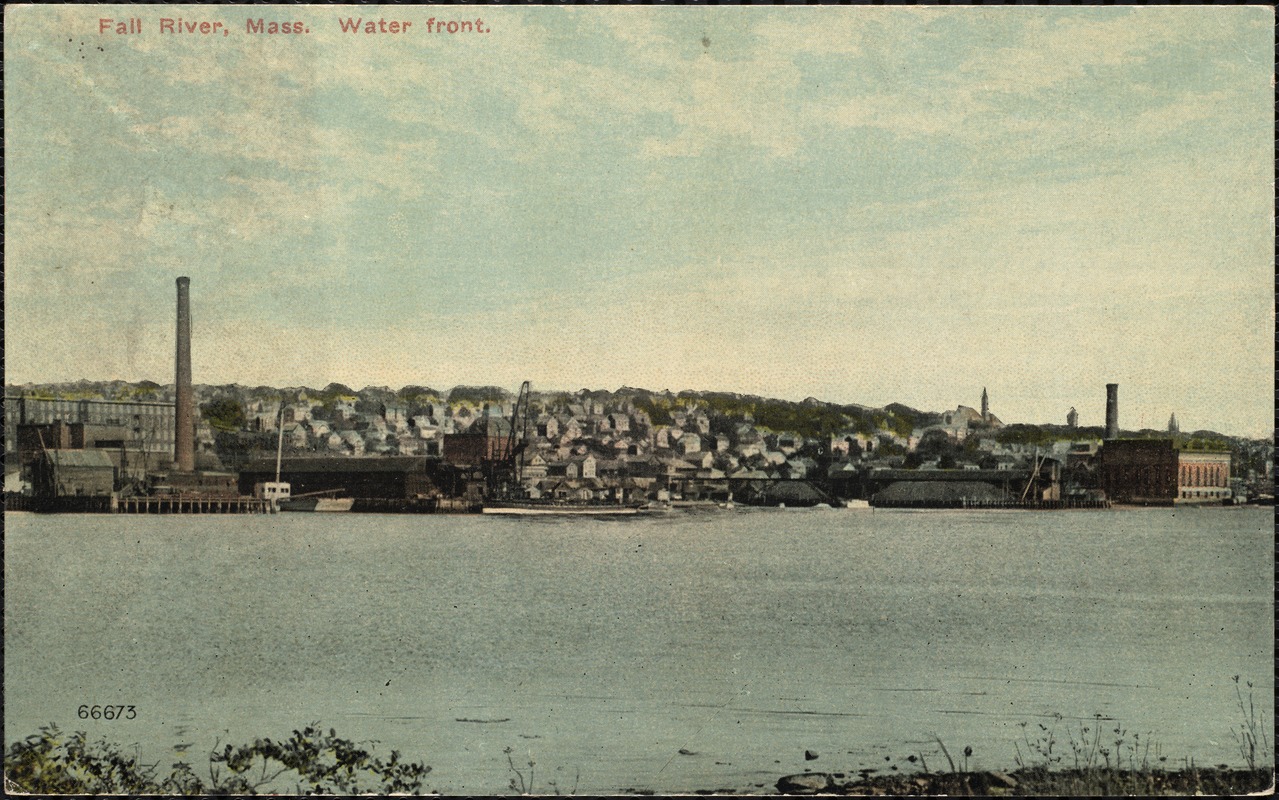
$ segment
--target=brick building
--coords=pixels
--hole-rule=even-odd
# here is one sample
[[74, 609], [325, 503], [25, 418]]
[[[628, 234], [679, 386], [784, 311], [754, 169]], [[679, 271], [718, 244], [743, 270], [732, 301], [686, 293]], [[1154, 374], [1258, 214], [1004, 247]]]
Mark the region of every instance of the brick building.
[[1181, 449], [1173, 439], [1151, 439], [1147, 440], [1115, 439], [1104, 442], [1099, 457], [1099, 474], [1101, 486], [1112, 502], [1148, 505], [1168, 505], [1188, 503], [1220, 503], [1231, 497], [1230, 481], [1231, 457], [1230, 452]]
[[443, 458], [447, 463], [457, 466], [477, 466], [489, 462], [500, 462], [509, 460], [512, 455], [509, 448], [511, 428], [509, 421], [501, 417], [487, 416], [477, 420], [463, 433], [445, 434], [443, 438]]

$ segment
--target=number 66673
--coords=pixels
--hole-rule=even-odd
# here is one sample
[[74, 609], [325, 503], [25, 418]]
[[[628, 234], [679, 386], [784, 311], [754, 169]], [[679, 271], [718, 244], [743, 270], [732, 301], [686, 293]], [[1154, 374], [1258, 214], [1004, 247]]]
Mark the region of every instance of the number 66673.
[[79, 706], [77, 714], [80, 719], [106, 720], [134, 720], [137, 715], [136, 707], [132, 705], [86, 705]]

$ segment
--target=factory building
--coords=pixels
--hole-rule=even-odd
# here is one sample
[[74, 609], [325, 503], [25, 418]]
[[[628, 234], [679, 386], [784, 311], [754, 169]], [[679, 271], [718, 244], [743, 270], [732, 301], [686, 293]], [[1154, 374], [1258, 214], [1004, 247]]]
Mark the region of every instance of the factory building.
[[[52, 448], [94, 447], [90, 445], [56, 444], [62, 435], [71, 436], [70, 432], [52, 429], [58, 424], [86, 426], [88, 439], [95, 441], [110, 439], [105, 433], [98, 435], [91, 433], [96, 426], [115, 429], [120, 435], [113, 437], [127, 443], [128, 450], [146, 460], [153, 469], [167, 467], [172, 460], [174, 452], [174, 403], [154, 401], [71, 400], [17, 396], [6, 396], [4, 401], [5, 411], [5, 446], [6, 460], [18, 455], [26, 463], [30, 463], [32, 449], [39, 450], [39, 436], [46, 436], [44, 446]], [[38, 435], [31, 428], [24, 432], [24, 426], [45, 426]], [[30, 441], [23, 440], [24, 435], [31, 437]]]
[[1111, 502], [1144, 505], [1167, 505], [1197, 503], [1223, 503], [1233, 496], [1230, 487], [1231, 455], [1228, 451], [1185, 450], [1175, 439], [1119, 439], [1118, 384], [1106, 384], [1106, 438], [1097, 457], [1097, 473], [1101, 487]]
[[1102, 487], [1112, 502], [1148, 505], [1166, 505], [1196, 503], [1222, 503], [1231, 497], [1230, 483], [1231, 457], [1229, 452], [1182, 450], [1173, 439], [1117, 439], [1105, 442], [1101, 450], [1099, 474]]

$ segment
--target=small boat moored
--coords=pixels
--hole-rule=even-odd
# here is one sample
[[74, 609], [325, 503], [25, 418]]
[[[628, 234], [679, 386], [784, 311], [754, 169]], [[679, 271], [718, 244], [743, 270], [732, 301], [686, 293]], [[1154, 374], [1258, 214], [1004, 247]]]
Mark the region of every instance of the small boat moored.
[[546, 516], [550, 515], [571, 516], [607, 516], [636, 515], [645, 510], [636, 505], [625, 505], [602, 503], [568, 503], [562, 502], [525, 500], [527, 501], [491, 501], [483, 503], [482, 514], [517, 516]]
[[350, 512], [356, 499], [348, 497], [295, 496], [289, 499], [280, 501], [278, 505], [281, 512]]

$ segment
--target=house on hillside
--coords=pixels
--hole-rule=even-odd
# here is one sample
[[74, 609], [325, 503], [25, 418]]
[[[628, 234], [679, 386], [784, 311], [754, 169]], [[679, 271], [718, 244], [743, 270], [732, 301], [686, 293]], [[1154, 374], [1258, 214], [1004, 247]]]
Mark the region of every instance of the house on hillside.
[[800, 447], [802, 443], [802, 437], [792, 432], [782, 432], [776, 436], [776, 441], [775, 448], [788, 456], [796, 452]]
[[398, 433], [406, 430], [409, 426], [409, 419], [408, 408], [402, 405], [396, 404], [388, 404], [383, 407], [382, 412], [382, 417], [389, 429]]
[[558, 438], [560, 434], [560, 424], [558, 419], [553, 416], [546, 415], [539, 418], [535, 426], [537, 435], [545, 438], [549, 440]]
[[327, 421], [312, 418], [301, 425], [307, 429], [311, 436], [317, 439], [325, 437], [331, 432], [331, 427]]
[[818, 471], [818, 465], [813, 459], [806, 457], [792, 457], [784, 464], [788, 477], [795, 479], [801, 479], [810, 477], [816, 475]]
[[364, 455], [365, 449], [365, 442], [360, 433], [354, 430], [346, 430], [339, 433], [347, 453], [354, 456], [360, 456]]
[[683, 460], [699, 469], [710, 469], [715, 464], [715, 455], [708, 451], [696, 451], [684, 454]]
[[539, 453], [535, 453], [531, 456], [524, 455], [525, 460], [521, 467], [521, 472], [523, 479], [526, 483], [537, 483], [546, 478], [548, 474], [548, 461]]

